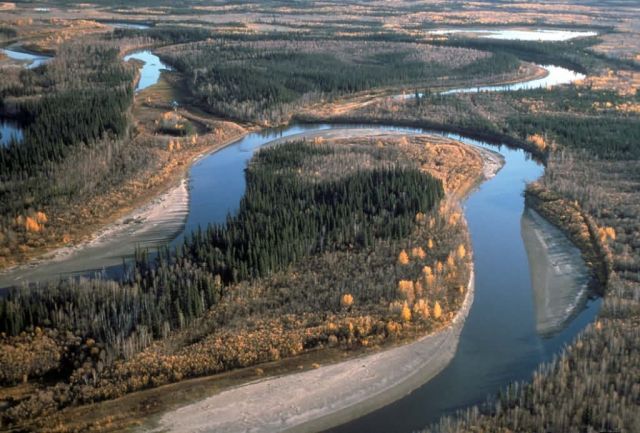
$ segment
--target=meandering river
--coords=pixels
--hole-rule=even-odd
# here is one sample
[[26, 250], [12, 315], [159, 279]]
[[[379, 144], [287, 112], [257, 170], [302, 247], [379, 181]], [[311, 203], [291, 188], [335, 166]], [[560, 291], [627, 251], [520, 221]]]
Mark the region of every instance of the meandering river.
[[[168, 233], [175, 243], [196, 227], [213, 222], [224, 222], [227, 214], [236, 212], [245, 188], [244, 169], [255, 150], [277, 139], [310, 131], [359, 127], [439, 134], [473, 145], [497, 150], [505, 158], [505, 166], [495, 177], [482, 184], [463, 203], [473, 245], [476, 280], [475, 300], [462, 332], [457, 351], [452, 361], [440, 374], [405, 397], [381, 409], [332, 430], [338, 432], [408, 432], [420, 428], [455, 410], [480, 402], [512, 381], [528, 379], [538, 364], [549, 360], [587, 324], [593, 320], [600, 305], [598, 298], [591, 301], [578, 250], [571, 250], [560, 231], [549, 237], [542, 221], [524, 209], [523, 187], [543, 174], [544, 168], [523, 151], [511, 149], [496, 143], [479, 142], [467, 137], [435, 131], [389, 126], [319, 124], [315, 125], [291, 125], [285, 128], [250, 134], [223, 149], [204, 157], [192, 166], [189, 173], [189, 212], [180, 234]], [[130, 254], [138, 239], [126, 234], [98, 245], [90, 246], [57, 262], [47, 262], [32, 268], [22, 268], [0, 276], [0, 287], [26, 279], [35, 280], [117, 266], [127, 250]], [[162, 65], [156, 57], [137, 53], [128, 57], [143, 60], [154, 73], [137, 87], [143, 88], [157, 81]], [[559, 279], [551, 273], [542, 278], [535, 277], [561, 259], [576, 278]], [[485, 90], [500, 91], [513, 90], [528, 83], [506, 86], [491, 86]], [[575, 80], [578, 74], [567, 75], [569, 81]], [[456, 89], [450, 92], [472, 90]]]

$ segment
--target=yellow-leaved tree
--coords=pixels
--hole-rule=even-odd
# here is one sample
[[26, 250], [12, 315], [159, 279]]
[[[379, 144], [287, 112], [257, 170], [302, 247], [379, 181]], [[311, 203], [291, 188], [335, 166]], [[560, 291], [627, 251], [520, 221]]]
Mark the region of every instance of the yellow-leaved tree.
[[441, 317], [442, 313], [442, 309], [438, 301], [436, 301], [434, 306], [433, 309], [433, 316], [435, 319], [439, 319]]
[[420, 259], [424, 259], [426, 257], [426, 253], [424, 251], [421, 247], [416, 247], [412, 249], [412, 256]]
[[350, 294], [344, 294], [341, 298], [341, 306], [344, 308], [348, 308], [353, 304], [354, 300], [353, 296]]
[[30, 217], [26, 217], [25, 224], [25, 229], [29, 232], [38, 232], [42, 230], [42, 228], [40, 224], [34, 218]]
[[398, 263], [402, 265], [406, 265], [409, 264], [409, 257], [405, 250], [402, 250], [399, 255], [398, 258]]
[[407, 303], [405, 303], [401, 311], [401, 318], [404, 322], [408, 322], [411, 321], [411, 311], [408, 306]]
[[414, 305], [413, 309], [414, 315], [418, 317], [422, 317], [423, 319], [427, 319], [430, 315], [430, 314], [427, 302], [423, 299], [419, 299]]

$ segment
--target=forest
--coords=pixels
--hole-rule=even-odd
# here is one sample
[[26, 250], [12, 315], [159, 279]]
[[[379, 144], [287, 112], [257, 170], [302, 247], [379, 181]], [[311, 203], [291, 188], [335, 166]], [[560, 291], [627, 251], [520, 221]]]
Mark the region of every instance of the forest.
[[[69, 205], [93, 195], [100, 189], [95, 184], [105, 183], [104, 172], [110, 172], [109, 182], [115, 182], [121, 174], [117, 174], [109, 159], [122, 157], [126, 139], [130, 136], [130, 108], [133, 101], [133, 88], [135, 70], [121, 62], [118, 47], [96, 41], [65, 44], [48, 65], [34, 69], [9, 69], [0, 86], [0, 101], [3, 115], [17, 120], [23, 130], [23, 138], [0, 149], [0, 264], [7, 257], [64, 236], [61, 232], [43, 231], [44, 224], [54, 225], [54, 216]], [[70, 171], [69, 164], [80, 170], [90, 163], [93, 167], [85, 171]], [[125, 158], [131, 161], [138, 159], [135, 152], [129, 152]], [[97, 165], [98, 154], [107, 157]], [[124, 166], [120, 164], [119, 171], [123, 173]]]
[[[161, 252], [152, 260], [144, 251], [139, 253], [130, 280], [117, 289], [108, 289], [112, 284], [96, 281], [83, 283], [61, 282], [53, 286], [11, 289], [6, 297], [0, 300], [0, 331], [15, 336], [25, 329], [37, 326], [52, 326], [58, 330], [79, 330], [81, 335], [112, 344], [116, 338], [125, 338], [139, 326], [147, 326], [157, 338], [161, 335], [166, 321], [174, 326], [183, 320], [189, 321], [213, 305], [220, 294], [215, 286], [267, 275], [276, 270], [282, 270], [299, 258], [328, 251], [368, 247], [374, 239], [401, 239], [411, 233], [416, 213], [430, 211], [443, 196], [442, 183], [417, 170], [395, 169], [362, 172], [340, 181], [311, 184], [293, 174], [303, 158], [331, 151], [315, 149], [299, 143], [290, 143], [260, 153], [247, 176], [247, 191], [237, 216], [229, 217], [226, 225], [210, 226], [204, 231], [195, 231], [176, 252]], [[121, 315], [111, 316], [108, 312], [112, 305], [131, 319], [122, 320]], [[103, 290], [92, 289], [105, 285]]]
[[[427, 37], [426, 30], [443, 26], [534, 26], [584, 29], [587, 22], [597, 21], [593, 1], [554, 16], [544, 5], [526, 4], [531, 12], [521, 16], [506, 2], [455, 4], [400, 2], [396, 4], [327, 1], [310, 11], [308, 2], [229, 2], [211, 5], [145, 0], [134, 4], [98, 0], [95, 15], [151, 25], [149, 29], [98, 29], [98, 34], [39, 32], [58, 23], [44, 15], [34, 20], [25, 40], [41, 38], [56, 51], [55, 61], [36, 69], [6, 68], [0, 81], [1, 114], [21, 123], [25, 138], [0, 152], [0, 268], [14, 255], [27, 256], [45, 245], [70, 245], [72, 237], [60, 228], [89, 226], [114, 209], [109, 200], [96, 207], [91, 199], [116, 190], [128, 202], [130, 190], [117, 189], [130, 180], [142, 192], [149, 185], [136, 182], [187, 160], [174, 158], [177, 145], [198, 140], [209, 127], [182, 128], [192, 122], [187, 111], [260, 125], [280, 124], [292, 120], [327, 120], [313, 110], [367, 90], [397, 94], [399, 89], [427, 89], [424, 97], [404, 100], [382, 97], [331, 120], [378, 122], [441, 128], [524, 147], [548, 166], [539, 186], [564, 216], [578, 213], [590, 224], [585, 233], [604, 249], [609, 281], [600, 317], [556, 361], [540, 367], [529, 384], [514, 384], [488, 403], [441, 422], [437, 431], [637, 431], [638, 287], [640, 261], [638, 251], [638, 94], [594, 87], [588, 81], [572, 86], [496, 94], [439, 95], [428, 89], [509, 80], [531, 70], [519, 60], [562, 65], [608, 82], [639, 69], [633, 37], [616, 39], [617, 18], [603, 12], [611, 26], [598, 26], [599, 37], [566, 42], [546, 43], [456, 38], [437, 42]], [[0, 428], [35, 429], [57, 423], [61, 408], [105, 400], [180, 380], [260, 365], [327, 348], [357, 354], [369, 348], [406, 341], [445, 327], [465, 297], [472, 250], [460, 210], [443, 199], [448, 183], [424, 172], [431, 159], [422, 142], [405, 155], [387, 143], [285, 143], [256, 154], [246, 173], [247, 189], [239, 210], [222, 224], [195, 230], [178, 248], [138, 252], [121, 281], [73, 279], [3, 291], [0, 302], [0, 383], [11, 395], [1, 401]], [[137, 65], [123, 63], [122, 54], [138, 48], [151, 49], [177, 69], [162, 85], [184, 92], [174, 98], [181, 105], [167, 122], [154, 121], [147, 112], [174, 110], [155, 102], [153, 91], [133, 101]], [[23, 25], [0, 25], [0, 41], [26, 36]], [[610, 0], [611, 9], [627, 7], [625, 1]], [[85, 7], [69, 0], [48, 3]], [[149, 117], [147, 126], [135, 116], [142, 112]], [[459, 169], [463, 183], [474, 177]], [[236, 13], [252, 17], [236, 21]]]
[[36, 70], [24, 69], [15, 83], [4, 84], [0, 96], [7, 110], [20, 121], [24, 131], [24, 138], [21, 142], [12, 144], [0, 150], [0, 167], [4, 181], [17, 174], [25, 173], [29, 176], [38, 174], [47, 163], [55, 163], [65, 159], [75, 146], [91, 144], [106, 136], [121, 137], [126, 134], [128, 125], [127, 110], [132, 101], [134, 72], [119, 61], [119, 50], [115, 47], [76, 44], [60, 51], [52, 65]]
[[478, 51], [456, 48], [440, 48], [408, 43], [364, 42], [330, 40], [325, 42], [300, 40], [262, 40], [258, 42], [237, 42], [225, 39], [182, 46], [178, 49], [168, 48], [161, 51], [162, 58], [186, 75], [192, 94], [197, 95], [204, 107], [212, 113], [246, 121], [280, 121], [288, 116], [293, 107], [320, 98], [352, 93], [381, 86], [392, 86], [407, 83], [432, 82], [440, 77], [459, 79], [485, 75], [497, 75], [517, 69], [518, 60], [510, 54], [497, 54], [490, 57]]
[[507, 40], [490, 40], [483, 38], [459, 38], [455, 37], [436, 43], [448, 46], [462, 47], [514, 55], [523, 60], [543, 64], [551, 64], [563, 66], [581, 72], [596, 72], [604, 67], [637, 69], [638, 67], [633, 61], [606, 56], [589, 49], [600, 42], [599, 36], [559, 42], [547, 42]]
[[538, 196], [548, 197], [538, 209], [545, 214], [555, 207], [562, 225], [569, 225], [568, 210], [576, 208], [585, 214], [598, 228], [596, 238], [607, 254], [605, 261], [610, 270], [602, 307], [595, 322], [589, 325], [563, 353], [552, 361], [537, 368], [530, 382], [513, 384], [482, 404], [441, 420], [425, 431], [442, 433], [510, 430], [521, 431], [566, 431], [570, 432], [635, 431], [639, 428], [637, 410], [640, 395], [637, 384], [640, 341], [637, 330], [640, 323], [639, 291], [640, 275], [639, 210], [640, 196], [640, 165], [637, 158], [603, 159], [591, 150], [576, 149], [571, 146], [552, 155], [542, 180], [528, 189]]
[[[275, 351], [285, 357], [328, 344], [364, 345], [436, 327], [452, 316], [463, 297], [470, 257], [466, 252], [466, 232], [457, 215], [437, 211], [444, 194], [442, 182], [416, 167], [411, 158], [392, 147], [319, 145], [307, 142], [290, 142], [268, 148], [257, 153], [247, 171], [247, 189], [237, 214], [229, 217], [226, 224], [195, 232], [180, 247], [155, 253], [139, 252], [124, 281], [76, 280], [9, 290], [0, 301], [0, 328], [3, 344], [15, 348], [0, 356], [3, 384], [54, 376], [64, 385], [56, 407], [120, 396], [126, 392], [198, 375], [214, 373], [269, 360]], [[10, 424], [25, 414], [37, 415], [52, 410], [36, 395], [5, 412], [3, 422]], [[309, 177], [309, 169], [320, 163], [329, 167], [345, 160], [353, 162], [341, 176], [326, 178]], [[244, 345], [220, 344], [219, 338], [247, 339]], [[262, 330], [256, 334], [246, 334], [243, 318]], [[363, 324], [362, 331], [342, 330], [351, 321]], [[166, 346], [161, 352], [144, 350], [151, 344]], [[273, 322], [285, 319], [299, 323], [293, 326]], [[189, 355], [199, 346], [203, 357]]]

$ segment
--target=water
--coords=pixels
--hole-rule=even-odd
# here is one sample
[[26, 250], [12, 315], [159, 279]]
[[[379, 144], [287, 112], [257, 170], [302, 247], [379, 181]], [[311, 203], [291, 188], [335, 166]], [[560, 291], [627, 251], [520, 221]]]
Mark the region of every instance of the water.
[[[457, 409], [480, 402], [514, 380], [527, 380], [539, 363], [548, 361], [586, 325], [593, 320], [599, 308], [600, 300], [587, 301], [582, 279], [572, 289], [576, 295], [559, 308], [567, 312], [552, 333], [540, 328], [539, 307], [536, 303], [537, 289], [532, 284], [530, 263], [523, 239], [522, 219], [526, 217], [522, 192], [525, 185], [542, 175], [543, 167], [534, 161], [523, 151], [502, 147], [498, 150], [505, 158], [505, 167], [492, 179], [484, 183], [469, 197], [464, 206], [473, 244], [476, 279], [475, 301], [461, 335], [458, 351], [449, 366], [435, 378], [404, 398], [364, 417], [332, 430], [336, 432], [409, 432], [422, 427]], [[251, 134], [237, 143], [194, 165], [191, 171], [191, 188], [190, 211], [186, 226], [187, 232], [210, 221], [224, 222], [226, 215], [236, 211], [245, 187], [244, 168], [256, 149], [274, 139], [308, 131], [358, 127], [436, 133], [419, 129], [364, 125], [325, 125], [293, 126], [283, 131], [272, 131], [262, 134]], [[440, 134], [470, 144], [496, 149], [492, 145], [454, 134]], [[580, 296], [583, 302], [572, 302]], [[572, 286], [565, 287], [571, 293]]]
[[146, 24], [138, 23], [127, 22], [111, 21], [102, 21], [102, 24], [108, 25], [115, 28], [132, 29], [137, 29], [141, 30], [150, 28], [150, 25]]
[[[495, 92], [501, 92], [538, 89], [573, 83], [584, 79], [585, 75], [563, 67], [554, 65], [536, 65], [547, 71], [547, 75], [541, 78], [507, 84], [456, 88], [440, 92], [438, 93], [442, 95], [464, 93]], [[415, 93], [406, 93], [395, 97], [399, 99], [410, 99], [415, 98]], [[422, 97], [424, 93], [417, 93]]]
[[42, 65], [51, 60], [52, 58], [51, 56], [43, 55], [44, 54], [31, 53], [24, 51], [7, 48], [1, 50], [5, 55], [11, 59], [24, 63], [27, 68], [32, 69]]
[[547, 42], [554, 41], [565, 41], [577, 38], [597, 36], [597, 32], [589, 31], [575, 31], [544, 29], [524, 30], [512, 29], [439, 29], [429, 31], [428, 33], [436, 35], [463, 34], [475, 34], [482, 38], [502, 40], [539, 41], [543, 41]]
[[[524, 151], [503, 148], [499, 151], [505, 158], [506, 165], [494, 178], [484, 183], [469, 197], [464, 206], [472, 240], [476, 275], [475, 299], [461, 335], [458, 349], [452, 361], [439, 375], [402, 399], [361, 418], [331, 430], [331, 432], [410, 432], [436, 421], [442, 416], [483, 401], [513, 381], [530, 379], [532, 373], [541, 362], [549, 361], [589, 323], [596, 317], [601, 300], [587, 301], [574, 307], [567, 319], [553, 334], [539, 332], [535, 301], [536, 293], [531, 283], [530, 264], [522, 237], [521, 220], [525, 212], [522, 191], [525, 183], [537, 179], [544, 169], [528, 157]], [[579, 286], [574, 288], [577, 293], [581, 290]]]
[[[401, 400], [333, 430], [337, 432], [408, 432], [420, 428], [457, 409], [482, 401], [489, 394], [494, 393], [512, 381], [528, 379], [538, 364], [549, 360], [587, 324], [593, 320], [600, 304], [598, 300], [576, 304], [566, 321], [551, 335], [539, 332], [536, 311], [536, 293], [532, 285], [530, 264], [523, 240], [521, 222], [524, 212], [523, 187], [543, 174], [543, 168], [522, 151], [502, 147], [498, 150], [505, 158], [506, 165], [494, 178], [482, 184], [468, 199], [464, 205], [473, 245], [476, 280], [475, 300], [461, 335], [458, 350], [451, 363], [437, 376]], [[318, 125], [294, 125], [281, 130], [269, 130], [248, 135], [228, 147], [200, 160], [190, 170], [189, 214], [183, 232], [174, 242], [178, 242], [187, 233], [210, 222], [223, 222], [228, 214], [236, 211], [245, 188], [244, 169], [255, 150], [275, 139], [318, 130], [359, 127], [417, 132], [441, 133], [434, 131], [387, 126], [322, 124]], [[80, 257], [85, 270], [89, 260], [95, 260], [94, 266], [119, 263], [110, 246], [104, 245], [100, 248], [112, 258], [96, 257], [92, 251], [83, 251]], [[470, 144], [496, 149], [492, 145], [453, 134], [440, 134]], [[68, 268], [69, 263], [56, 264], [57, 271]], [[576, 294], [582, 287], [575, 287]]]
[[0, 119], [0, 147], [8, 147], [11, 142], [20, 142], [23, 138], [23, 133], [21, 128], [16, 122], [9, 120]]
[[[476, 280], [475, 300], [462, 332], [458, 349], [451, 363], [435, 378], [396, 402], [333, 430], [337, 432], [409, 432], [423, 427], [444, 415], [478, 402], [515, 380], [527, 380], [540, 362], [548, 361], [586, 325], [594, 319], [600, 305], [600, 300], [573, 302], [576, 297], [567, 296], [566, 315], [552, 333], [540, 331], [536, 300], [536, 288], [532, 284], [532, 269], [523, 240], [523, 216], [525, 212], [522, 192], [525, 184], [539, 177], [544, 170], [523, 151], [502, 147], [498, 150], [505, 157], [506, 165], [494, 178], [482, 184], [467, 200], [464, 205], [473, 245]], [[166, 233], [166, 238], [178, 243], [189, 232], [210, 222], [224, 222], [227, 215], [236, 211], [245, 188], [244, 168], [256, 149], [278, 138], [289, 137], [308, 131], [355, 127], [437, 133], [413, 128], [399, 128], [388, 126], [322, 124], [318, 125], [294, 125], [281, 129], [250, 134], [227, 147], [202, 159], [191, 167], [189, 179], [189, 213], [181, 233], [175, 238], [175, 231]], [[48, 262], [32, 268], [23, 268], [0, 276], [0, 287], [26, 279], [33, 281], [50, 279], [62, 275], [85, 273], [89, 269], [111, 268], [117, 271], [122, 256], [132, 252], [139, 238], [127, 232], [113, 235], [103, 243], [94, 245], [57, 262]], [[138, 91], [156, 83], [164, 66], [149, 50], [128, 55], [125, 60], [135, 58], [144, 62]], [[491, 145], [453, 134], [441, 134], [470, 144], [495, 148]], [[515, 87], [501, 87], [495, 90], [513, 90]], [[583, 288], [576, 286], [574, 290], [577, 295]]]
[[238, 210], [240, 199], [243, 195], [246, 186], [244, 169], [257, 149], [274, 140], [284, 137], [288, 137], [308, 131], [313, 131], [329, 129], [332, 125], [295, 125], [284, 129], [273, 129], [249, 134], [234, 144], [222, 149], [211, 156], [202, 159], [193, 165], [190, 171], [190, 210], [183, 233], [173, 244], [179, 243], [183, 237], [184, 233], [189, 233], [199, 227], [206, 227], [208, 223], [224, 223], [228, 214], [233, 214]]
[[487, 92], [498, 92], [524, 90], [528, 90], [542, 88], [549, 88], [549, 87], [572, 83], [584, 79], [585, 75], [559, 66], [551, 65], [537, 65], [548, 71], [548, 74], [544, 77], [527, 81], [503, 85], [487, 86], [472, 87], [453, 89], [446, 91], [440, 93], [443, 94], [468, 93]]
[[144, 63], [140, 71], [140, 79], [136, 88], [136, 93], [151, 86], [157, 83], [160, 77], [162, 70], [171, 70], [171, 67], [163, 63], [158, 56], [154, 55], [151, 51], [145, 50], [141, 51], [135, 52], [124, 57], [125, 62], [134, 59]]

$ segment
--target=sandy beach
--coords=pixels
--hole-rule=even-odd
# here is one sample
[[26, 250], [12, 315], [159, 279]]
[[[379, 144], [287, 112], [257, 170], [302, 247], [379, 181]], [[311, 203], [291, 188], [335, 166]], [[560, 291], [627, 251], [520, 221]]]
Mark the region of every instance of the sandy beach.
[[531, 281], [533, 291], [536, 322], [536, 330], [543, 335], [551, 335], [561, 330], [568, 321], [583, 308], [589, 294], [590, 272], [583, 259], [580, 251], [567, 237], [561, 230], [547, 221], [534, 210], [527, 207], [523, 215], [521, 223], [523, 240], [530, 264]]
[[474, 297], [474, 275], [472, 271], [464, 303], [450, 325], [440, 331], [408, 344], [302, 373], [291, 374], [252, 383], [227, 390], [198, 402], [167, 413], [162, 416], [153, 432], [217, 432], [221, 433], [252, 432], [312, 432], [332, 427], [358, 417], [397, 400], [437, 375], [452, 359], [457, 348], [458, 339]]
[[100, 230], [89, 240], [70, 247], [59, 248], [27, 264], [8, 269], [0, 274], [0, 287], [19, 285], [24, 281], [35, 282], [49, 281], [84, 270], [100, 270], [105, 267], [122, 263], [122, 257], [132, 254], [131, 246], [150, 247], [163, 244], [181, 230], [188, 213], [189, 200], [188, 181], [184, 178], [179, 183], [148, 203]]
[[[454, 319], [446, 328], [407, 344], [335, 364], [323, 366], [316, 369], [257, 381], [229, 389], [200, 401], [165, 413], [151, 432], [219, 432], [228, 433], [251, 432], [315, 432], [352, 420], [397, 400], [433, 378], [449, 364], [457, 349], [460, 334], [474, 298], [474, 274], [472, 270], [465, 299]], [[399, 131], [382, 131], [363, 128], [359, 129], [340, 129], [302, 134], [277, 141], [272, 144], [295, 139], [321, 137], [326, 139], [359, 136], [375, 136], [407, 133]], [[476, 147], [484, 159], [483, 177], [490, 180], [504, 164], [501, 154]], [[449, 140], [434, 135], [434, 140]]]

